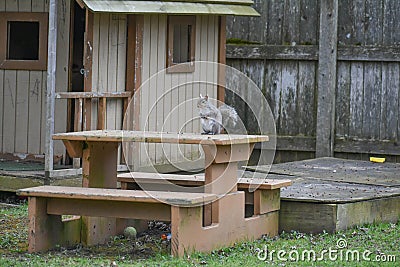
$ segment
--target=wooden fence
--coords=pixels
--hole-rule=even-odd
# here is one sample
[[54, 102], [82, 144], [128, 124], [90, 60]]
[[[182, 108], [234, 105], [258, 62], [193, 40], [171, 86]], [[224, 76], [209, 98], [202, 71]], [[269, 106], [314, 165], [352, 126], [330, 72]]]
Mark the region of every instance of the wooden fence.
[[[400, 0], [256, 0], [255, 7], [262, 16], [257, 18], [230, 17], [227, 22], [227, 64], [240, 70], [249, 76], [261, 89], [268, 100], [275, 117], [278, 136], [276, 161], [281, 162], [321, 156], [332, 156], [355, 159], [365, 159], [371, 155], [384, 155], [389, 161], [400, 162], [400, 150], [398, 142], [400, 134], [400, 103], [399, 99], [400, 81]], [[234, 104], [239, 101], [233, 96], [228, 94], [226, 101]], [[246, 118], [248, 112], [245, 108], [239, 108], [240, 115]], [[249, 125], [250, 132], [253, 126]]]

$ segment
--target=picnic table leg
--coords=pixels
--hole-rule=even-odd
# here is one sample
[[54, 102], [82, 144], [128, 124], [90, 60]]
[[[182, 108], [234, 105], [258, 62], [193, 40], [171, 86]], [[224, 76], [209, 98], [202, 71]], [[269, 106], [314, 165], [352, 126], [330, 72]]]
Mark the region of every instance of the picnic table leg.
[[[118, 148], [118, 143], [114, 142], [87, 142], [83, 152], [83, 160], [82, 164], [83, 178], [83, 187], [108, 188], [117, 188], [117, 170]], [[87, 245], [92, 245], [101, 244], [107, 242], [110, 237], [116, 235], [116, 218], [84, 217], [82, 219], [82, 242]]]
[[[205, 179], [206, 193], [222, 194], [226, 194], [230, 192], [237, 192], [237, 178], [238, 162], [249, 160], [254, 144], [236, 144], [234, 145], [203, 145], [203, 149], [205, 153]], [[219, 201], [204, 206], [204, 218], [203, 225], [207, 226], [213, 223], [218, 223], [219, 205]]]
[[55, 247], [59, 243], [60, 239], [60, 234], [62, 231], [62, 225], [61, 216], [47, 214], [47, 201], [45, 198], [29, 197], [29, 205], [28, 210], [29, 226], [28, 241], [29, 243], [28, 248], [28, 252], [32, 253], [35, 252], [45, 251]]

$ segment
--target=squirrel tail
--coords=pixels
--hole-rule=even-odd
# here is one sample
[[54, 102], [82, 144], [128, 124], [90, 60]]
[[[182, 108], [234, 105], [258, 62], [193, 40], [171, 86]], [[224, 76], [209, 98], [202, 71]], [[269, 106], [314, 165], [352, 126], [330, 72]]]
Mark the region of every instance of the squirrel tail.
[[232, 125], [232, 127], [236, 126], [236, 124], [239, 118], [237, 113], [235, 109], [229, 105], [223, 104], [223, 105], [219, 107], [222, 117], [222, 123], [225, 128], [228, 125]]

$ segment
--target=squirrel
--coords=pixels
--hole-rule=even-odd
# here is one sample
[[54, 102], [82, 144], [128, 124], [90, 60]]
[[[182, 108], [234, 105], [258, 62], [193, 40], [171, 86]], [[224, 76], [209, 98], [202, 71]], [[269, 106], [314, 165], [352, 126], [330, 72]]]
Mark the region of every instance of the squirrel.
[[198, 101], [197, 106], [199, 110], [199, 114], [201, 119], [201, 123], [203, 131], [202, 134], [209, 134], [211, 135], [220, 134], [223, 129], [228, 125], [232, 125], [232, 127], [236, 126], [238, 119], [238, 115], [235, 109], [228, 105], [224, 104], [218, 108], [211, 103], [208, 99], [208, 95], [204, 96], [204, 97], [200, 94]]

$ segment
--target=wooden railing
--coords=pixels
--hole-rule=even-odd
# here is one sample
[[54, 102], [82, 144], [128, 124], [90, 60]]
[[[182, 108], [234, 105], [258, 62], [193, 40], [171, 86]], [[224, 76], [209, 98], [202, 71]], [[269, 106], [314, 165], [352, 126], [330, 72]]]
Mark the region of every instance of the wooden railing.
[[123, 114], [124, 114], [131, 98], [131, 92], [125, 92], [70, 92], [56, 93], [55, 98], [58, 99], [70, 99], [75, 101], [74, 126], [74, 131], [91, 130], [91, 108], [93, 99], [98, 99], [97, 110], [97, 129], [100, 130], [105, 129], [106, 121], [107, 103], [107, 99], [123, 99]]

